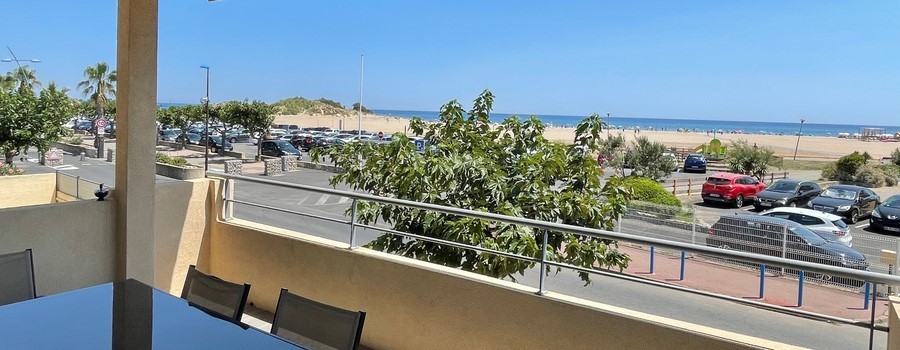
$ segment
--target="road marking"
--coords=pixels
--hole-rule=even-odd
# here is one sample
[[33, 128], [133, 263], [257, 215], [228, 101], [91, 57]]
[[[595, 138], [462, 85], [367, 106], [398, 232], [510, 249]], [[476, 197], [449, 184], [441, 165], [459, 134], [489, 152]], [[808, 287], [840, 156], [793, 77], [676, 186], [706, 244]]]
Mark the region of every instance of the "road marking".
[[297, 202], [297, 205], [302, 205], [310, 196], [311, 195], [307, 195], [302, 198], [302, 199]]
[[80, 168], [70, 165], [58, 165], [60, 166], [56, 166], [50, 167], [57, 170], [76, 170]]
[[317, 205], [321, 205], [325, 203], [330, 196], [331, 195], [324, 195], [314, 204]]
[[869, 224], [867, 223], [865, 224], [863, 224], [855, 226], [855, 228], [864, 228], [869, 226]]
[[352, 200], [348, 197], [341, 197], [337, 204], [342, 204], [350, 202]]

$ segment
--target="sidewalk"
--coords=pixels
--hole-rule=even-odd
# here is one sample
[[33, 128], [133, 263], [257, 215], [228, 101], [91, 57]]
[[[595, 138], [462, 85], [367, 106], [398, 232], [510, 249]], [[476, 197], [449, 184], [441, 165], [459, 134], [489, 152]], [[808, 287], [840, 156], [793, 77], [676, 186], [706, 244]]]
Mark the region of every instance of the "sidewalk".
[[[776, 267], [771, 267], [765, 278], [764, 298], [759, 299], [759, 271], [721, 265], [688, 255], [685, 261], [685, 279], [679, 282], [680, 266], [680, 254], [663, 254], [657, 249], [655, 255], [654, 274], [650, 274], [650, 253], [648, 248], [620, 244], [619, 250], [629, 255], [632, 259], [625, 273], [666, 283], [738, 298], [846, 319], [868, 322], [871, 316], [871, 309], [863, 309], [864, 299], [862, 291], [852, 292], [816, 284], [808, 278], [804, 284], [803, 305], [798, 308], [798, 279], [778, 276]], [[888, 315], [888, 300], [878, 299], [875, 305], [876, 324], [885, 323]], [[882, 285], [879, 293], [887, 292]]]

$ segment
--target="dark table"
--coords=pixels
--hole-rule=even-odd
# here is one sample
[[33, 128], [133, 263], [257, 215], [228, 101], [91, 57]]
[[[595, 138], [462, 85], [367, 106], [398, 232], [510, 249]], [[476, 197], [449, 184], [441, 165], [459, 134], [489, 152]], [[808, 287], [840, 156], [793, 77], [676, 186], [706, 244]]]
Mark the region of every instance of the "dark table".
[[191, 306], [184, 300], [132, 279], [122, 282], [110, 283], [44, 297], [0, 307], [0, 348], [9, 349], [300, 349], [296, 345], [246, 325], [214, 317], [199, 309]]

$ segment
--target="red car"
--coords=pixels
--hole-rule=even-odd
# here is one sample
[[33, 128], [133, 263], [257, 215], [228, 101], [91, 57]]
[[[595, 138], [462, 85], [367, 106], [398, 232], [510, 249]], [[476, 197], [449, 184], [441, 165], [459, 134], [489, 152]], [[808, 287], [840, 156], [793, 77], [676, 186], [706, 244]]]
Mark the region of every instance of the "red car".
[[708, 178], [706, 182], [703, 184], [701, 193], [704, 203], [709, 204], [715, 202], [732, 204], [738, 208], [744, 206], [745, 202], [749, 200], [756, 201], [758, 193], [766, 189], [766, 185], [747, 175], [730, 173], [716, 173]]

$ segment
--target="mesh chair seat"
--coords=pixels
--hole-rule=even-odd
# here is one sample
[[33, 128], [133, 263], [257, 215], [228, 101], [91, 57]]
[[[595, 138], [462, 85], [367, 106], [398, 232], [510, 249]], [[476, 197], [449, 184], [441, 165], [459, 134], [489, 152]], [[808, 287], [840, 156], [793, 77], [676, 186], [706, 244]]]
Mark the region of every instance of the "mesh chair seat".
[[286, 289], [282, 289], [279, 298], [272, 324], [272, 333], [311, 349], [324, 349], [355, 350], [359, 348], [365, 317], [365, 312], [359, 311], [351, 311], [324, 304], [289, 293]]
[[250, 284], [238, 284], [225, 281], [217, 277], [205, 274], [196, 270], [195, 266], [191, 265], [188, 271], [181, 297], [207, 311], [213, 312], [237, 322], [241, 320], [246, 303], [250, 288]]
[[34, 279], [33, 262], [31, 249], [20, 252], [0, 255], [0, 306], [36, 298], [36, 293]]

